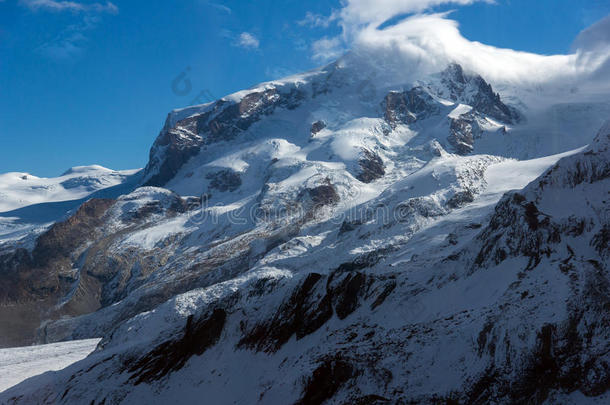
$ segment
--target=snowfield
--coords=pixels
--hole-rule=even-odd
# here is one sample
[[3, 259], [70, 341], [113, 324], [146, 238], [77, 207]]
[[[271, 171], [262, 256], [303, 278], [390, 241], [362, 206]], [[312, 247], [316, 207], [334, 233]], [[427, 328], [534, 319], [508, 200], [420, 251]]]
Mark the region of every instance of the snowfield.
[[0, 392], [4, 391], [9, 388], [31, 377], [51, 371], [60, 370], [84, 358], [94, 350], [100, 339], [88, 339], [84, 340], [33, 346], [5, 349], [0, 349]]
[[82, 199], [96, 191], [121, 184], [128, 177], [134, 174], [139, 170], [114, 171], [97, 165], [73, 167], [58, 177], [52, 178], [42, 178], [26, 173], [10, 173], [0, 174], [0, 213], [15, 210], [27, 206], [40, 203], [58, 202]]

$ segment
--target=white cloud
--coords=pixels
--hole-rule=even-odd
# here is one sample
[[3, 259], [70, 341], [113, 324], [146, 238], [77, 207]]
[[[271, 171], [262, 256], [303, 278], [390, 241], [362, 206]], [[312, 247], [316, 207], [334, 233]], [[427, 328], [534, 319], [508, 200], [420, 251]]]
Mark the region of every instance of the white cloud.
[[371, 24], [378, 25], [395, 16], [408, 13], [419, 13], [428, 10], [433, 7], [445, 4], [466, 5], [481, 1], [488, 2], [493, 2], [493, 0], [347, 0], [344, 7], [340, 13], [343, 24], [350, 28]]
[[228, 14], [232, 14], [232, 9], [228, 7], [223, 4], [211, 2], [206, 2], [205, 4], [216, 9], [224, 12]]
[[315, 42], [312, 46], [314, 60], [324, 60], [336, 54], [338, 50], [345, 49], [351, 46], [355, 38], [364, 30], [375, 29], [383, 23], [394, 17], [408, 13], [418, 13], [439, 5], [448, 4], [466, 5], [476, 2], [483, 2], [492, 3], [496, 0], [343, 0], [343, 9], [335, 10], [327, 17], [307, 12], [304, 19], [296, 23], [300, 25], [306, 25], [312, 27], [322, 27], [326, 28], [332, 23], [337, 23], [342, 29], [342, 35], [335, 38], [324, 38]]
[[77, 23], [69, 25], [62, 30], [55, 38], [35, 48], [36, 52], [46, 57], [59, 61], [68, 61], [81, 54], [84, 50], [88, 42], [88, 39], [85, 34], [89, 31], [95, 29], [100, 22], [100, 18], [96, 16], [85, 15], [81, 21]]
[[326, 62], [330, 60], [335, 59], [345, 52], [345, 49], [341, 40], [339, 37], [329, 38], [325, 37], [321, 39], [316, 41], [312, 45], [313, 59], [322, 62]]
[[54, 0], [20, 0], [18, 3], [34, 11], [43, 10], [58, 12], [67, 11], [75, 13], [84, 12], [90, 12], [114, 14], [118, 13], [118, 7], [109, 1], [105, 3], [81, 3], [73, 1], [62, 0], [58, 1]]
[[297, 71], [278, 66], [270, 66], [272, 67], [267, 67], [265, 70], [265, 74], [269, 79], [273, 80], [287, 77], [292, 75], [298, 72], [298, 69]]
[[[480, 74], [495, 85], [501, 86], [516, 83], [528, 87], [534, 93], [534, 89], [584, 88], [588, 86], [596, 91], [605, 91], [610, 85], [610, 48], [602, 45], [610, 43], [610, 17], [583, 31], [575, 43], [578, 52], [562, 55], [544, 55], [499, 48], [468, 40], [461, 35], [457, 22], [448, 18], [450, 12], [430, 14], [430, 7], [446, 4], [470, 4], [479, 0], [346, 0], [337, 21], [342, 28], [342, 34], [331, 38], [325, 37], [312, 44], [312, 57], [320, 62], [336, 58], [347, 49], [351, 50], [350, 55], [342, 59], [347, 64], [354, 62], [359, 66], [369, 65], [370, 69], [384, 85], [404, 85], [423, 75], [440, 71], [450, 63], [457, 62], [466, 69]], [[390, 19], [394, 21], [390, 26], [380, 25]]]
[[353, 46], [357, 51], [365, 53], [371, 61], [394, 60], [393, 64], [384, 69], [389, 73], [395, 71], [397, 80], [406, 81], [410, 72], [418, 75], [442, 70], [448, 63], [458, 62], [466, 69], [480, 74], [493, 83], [502, 84], [518, 83], [523, 84], [530, 84], [532, 88], [539, 85], [559, 83], [566, 87], [573, 86], [599, 69], [610, 56], [607, 52], [599, 53], [556, 55], [549, 56], [498, 48], [464, 38], [459, 31], [457, 22], [446, 18], [447, 14], [414, 15], [400, 23], [382, 30], [368, 26], [360, 31], [354, 39]]
[[318, 14], [307, 12], [305, 16], [302, 20], [297, 21], [298, 25], [302, 26], [327, 28], [332, 22], [336, 21], [340, 13], [334, 12], [329, 16], [325, 16]]
[[34, 12], [45, 11], [58, 13], [63, 12], [72, 13], [75, 17], [75, 22], [65, 27], [53, 38], [35, 48], [34, 51], [46, 57], [59, 61], [63, 61], [70, 60], [82, 53], [88, 42], [87, 33], [97, 27], [100, 23], [102, 14], [118, 14], [118, 8], [114, 3], [107, 1], [104, 3], [83, 3], [74, 1], [62, 0], [19, 0], [19, 4]]
[[239, 35], [235, 44], [240, 47], [248, 49], [256, 49], [260, 46], [260, 41], [252, 34], [248, 32], [244, 32]]

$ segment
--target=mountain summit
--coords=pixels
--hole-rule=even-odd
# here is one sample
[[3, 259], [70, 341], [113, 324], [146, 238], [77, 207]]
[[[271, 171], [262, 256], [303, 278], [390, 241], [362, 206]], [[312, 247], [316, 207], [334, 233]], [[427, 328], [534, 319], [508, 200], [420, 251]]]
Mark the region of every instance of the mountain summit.
[[[559, 103], [514, 83], [490, 81], [454, 62], [430, 73], [411, 72], [389, 82], [385, 67], [371, 67], [354, 53], [322, 68], [253, 87], [208, 104], [172, 111], [152, 147], [147, 167], [117, 196], [92, 197], [58, 221], [44, 225], [28, 243], [3, 231], [0, 243], [0, 321], [15, 332], [0, 334], [3, 346], [103, 337], [94, 354], [61, 371], [34, 378], [0, 394], [2, 403], [146, 403], [205, 398], [211, 403], [516, 403], [571, 402], [586, 398], [608, 399], [610, 338], [608, 259], [610, 163], [609, 102], [569, 96]], [[68, 188], [98, 187], [81, 169], [69, 171]], [[571, 123], [559, 129], [550, 119], [558, 115]]]

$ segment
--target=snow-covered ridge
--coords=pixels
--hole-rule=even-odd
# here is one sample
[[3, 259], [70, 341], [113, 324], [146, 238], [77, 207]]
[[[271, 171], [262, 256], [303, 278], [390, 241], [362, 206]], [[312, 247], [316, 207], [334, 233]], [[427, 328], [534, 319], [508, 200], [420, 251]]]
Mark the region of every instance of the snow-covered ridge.
[[[607, 319], [597, 308], [605, 304], [588, 285], [604, 285], [607, 208], [607, 144], [605, 136], [592, 137], [610, 109], [610, 103], [531, 107], [519, 100], [522, 88], [496, 90], [482, 77], [455, 64], [411, 82], [389, 83], [362, 66], [355, 56], [301, 76], [263, 84], [212, 103], [172, 112], [154, 145], [140, 187], [116, 198], [93, 199], [42, 234], [30, 250], [8, 250], [0, 258], [3, 271], [20, 275], [13, 291], [1, 291], [9, 302], [48, 299], [53, 310], [41, 313], [22, 337], [44, 342], [104, 336], [97, 352], [66, 370], [9, 390], [0, 401], [70, 401], [142, 402], [169, 401], [180, 390], [181, 399], [208, 397], [212, 402], [307, 403], [443, 402], [540, 402], [580, 393], [589, 397], [606, 393], [590, 375], [604, 375], [604, 346], [570, 349], [564, 342], [574, 337], [582, 345], [584, 334], [566, 334], [572, 320], [603, 340], [605, 331], [582, 324], [587, 318], [606, 326]], [[571, 122], [569, 138], [547, 119], [558, 111]], [[238, 375], [243, 388], [229, 393], [223, 387], [234, 384]], [[595, 364], [582, 373], [570, 365]], [[586, 313], [575, 312], [580, 301], [589, 305]], [[104, 375], [104, 386], [92, 384]], [[82, 168], [66, 175], [80, 177]], [[563, 383], [573, 375], [574, 386]]]
[[0, 174], [0, 212], [6, 212], [34, 204], [50, 202], [57, 202], [81, 199], [98, 190], [114, 186], [120, 184], [128, 177], [138, 172], [139, 169], [131, 170], [116, 171], [96, 165], [74, 167], [68, 170], [58, 177], [52, 178], [42, 178], [26, 173], [20, 173], [16, 172]]
[[[488, 157], [463, 157], [441, 153], [426, 166], [380, 195], [379, 202], [390, 199], [404, 200], [400, 193], [409, 190], [434, 199], [433, 179], [452, 187], [464, 180], [467, 187], [473, 187], [472, 162], [489, 163], [484, 182], [473, 188], [483, 194], [435, 220], [420, 224], [423, 230], [411, 239], [395, 239], [391, 233], [412, 225], [412, 221], [384, 224], [374, 218], [336, 230], [324, 222], [273, 248], [240, 276], [177, 296], [120, 324], [104, 338], [95, 354], [59, 373], [26, 382], [0, 396], [12, 404], [20, 400], [69, 402], [77, 399], [134, 402], [164, 401], [174, 397], [195, 398], [203, 393], [213, 401], [272, 403], [283, 401], [307, 403], [320, 396], [332, 403], [355, 402], [367, 398], [434, 403], [440, 398], [457, 402], [492, 401], [497, 403], [603, 401], [608, 398], [604, 383], [607, 379], [608, 316], [605, 310], [610, 284], [603, 274], [606, 265], [599, 258], [606, 246], [586, 243], [607, 225], [608, 216], [598, 214], [608, 206], [598, 199], [610, 179], [607, 175], [586, 180], [580, 189], [569, 183], [557, 183], [565, 199], [583, 198], [587, 201], [566, 224], [586, 223], [579, 236], [572, 227], [564, 227], [562, 210], [542, 203], [555, 192], [538, 186], [556, 170], [571, 170], [608, 151], [599, 145], [607, 135], [599, 135], [590, 148], [534, 162], [490, 161]], [[503, 171], [510, 169], [536, 177], [547, 163], [554, 165], [522, 190], [509, 193], [496, 205]], [[476, 253], [488, 249], [490, 244], [506, 254], [490, 252], [482, 262]], [[350, 257], [346, 250], [378, 241], [373, 249], [359, 249]], [[240, 389], [228, 392], [220, 387], [240, 380]], [[486, 192], [485, 182], [494, 181], [491, 193]], [[512, 179], [507, 186], [528, 182], [523, 176], [519, 183]], [[103, 376], [106, 382], [103, 386], [92, 383]], [[405, 252], [418, 252], [406, 260]], [[594, 342], [583, 345], [591, 334]]]

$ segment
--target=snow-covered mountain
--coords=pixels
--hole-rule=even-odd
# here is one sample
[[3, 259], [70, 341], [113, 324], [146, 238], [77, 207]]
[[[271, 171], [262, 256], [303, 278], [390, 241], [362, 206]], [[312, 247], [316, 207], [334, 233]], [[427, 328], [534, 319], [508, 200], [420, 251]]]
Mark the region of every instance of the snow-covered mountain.
[[[566, 89], [563, 98], [509, 82], [491, 82], [455, 63], [405, 81], [389, 80], [384, 66], [376, 67], [355, 52], [323, 68], [252, 88], [204, 105], [173, 111], [152, 147], [148, 164], [138, 178], [138, 187], [119, 196], [88, 199], [67, 219], [53, 224], [28, 245], [5, 237], [0, 259], [0, 322], [15, 323], [19, 312], [28, 315], [16, 334], [1, 336], [4, 342], [39, 343], [103, 337], [95, 353], [59, 372], [32, 379], [0, 395], [5, 403], [164, 403], [179, 397], [184, 403], [206, 397], [210, 403], [473, 403], [551, 403], [609, 399], [608, 241], [610, 173], [610, 104], [608, 97], [589, 97]], [[566, 126], [550, 120], [559, 113]]]
[[98, 165], [75, 167], [71, 168], [57, 178], [40, 178], [27, 173], [10, 173], [0, 174], [0, 212], [11, 211], [38, 203], [60, 202], [81, 199], [88, 196], [96, 191], [123, 183], [128, 176], [135, 174], [138, 170], [114, 171]]
[[[0, 331], [0, 347], [30, 343], [34, 340], [23, 336], [30, 336], [44, 318], [43, 313], [57, 303], [46, 300], [46, 293], [41, 294], [42, 302], [30, 296], [24, 303], [20, 298], [24, 289], [34, 290], [45, 285], [44, 275], [40, 276], [35, 269], [28, 275], [21, 264], [30, 262], [29, 254], [40, 248], [41, 240], [48, 236], [43, 236], [55, 222], [65, 220], [72, 216], [82, 203], [91, 198], [114, 198], [133, 189], [139, 183], [141, 170], [114, 171], [100, 166], [85, 166], [71, 168], [57, 178], [40, 178], [27, 173], [8, 173], [0, 175], [0, 264]], [[58, 246], [52, 244], [47, 246], [48, 251], [56, 250]], [[83, 236], [77, 243], [85, 241]]]
[[97, 165], [72, 167], [60, 176], [55, 178], [40, 178], [30, 174], [15, 172], [0, 174], [0, 250], [3, 242], [21, 240], [22, 244], [31, 242], [31, 237], [46, 229], [50, 224], [66, 217], [73, 210], [89, 198], [105, 196], [115, 197], [132, 189], [139, 180], [138, 170], [115, 171]]

